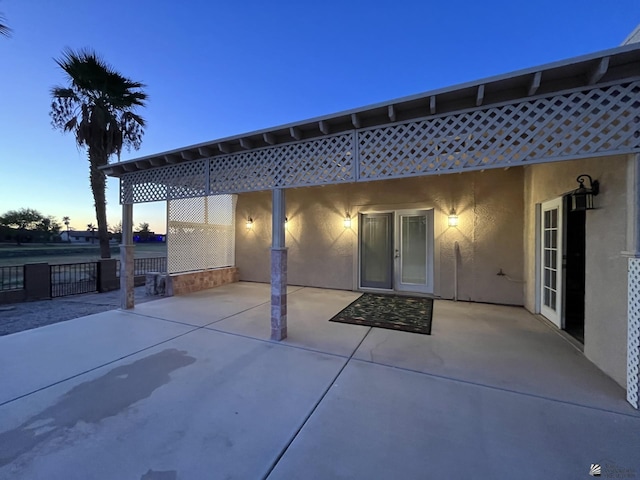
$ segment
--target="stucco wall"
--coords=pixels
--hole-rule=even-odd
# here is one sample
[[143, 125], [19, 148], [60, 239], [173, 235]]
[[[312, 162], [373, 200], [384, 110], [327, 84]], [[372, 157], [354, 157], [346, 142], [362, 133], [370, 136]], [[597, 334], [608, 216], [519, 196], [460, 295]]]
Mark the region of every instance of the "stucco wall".
[[[494, 170], [461, 174], [286, 190], [286, 213], [288, 218], [286, 242], [289, 249], [288, 282], [292, 284], [351, 290], [357, 288], [357, 217], [359, 212], [378, 209], [434, 208], [435, 266], [434, 278], [435, 294], [452, 299], [454, 292], [454, 263], [455, 241], [459, 244], [458, 297], [462, 300], [523, 305], [523, 283], [517, 281], [523, 279], [523, 169], [514, 168], [507, 170]], [[236, 260], [242, 280], [268, 282], [271, 235], [271, 192], [240, 194], [237, 205]], [[447, 227], [447, 216], [453, 206], [459, 215], [459, 228]], [[350, 229], [343, 228], [343, 217], [349, 211], [354, 220]], [[246, 220], [250, 216], [254, 221], [252, 230], [246, 230]], [[501, 268], [511, 279], [496, 275]]]
[[626, 282], [627, 260], [622, 254], [626, 246], [626, 157], [619, 156], [536, 165], [528, 167], [525, 172], [525, 269], [527, 273], [525, 293], [525, 307], [531, 311], [535, 311], [535, 253], [535, 208], [536, 204], [559, 197], [577, 187], [576, 177], [581, 174], [588, 174], [600, 181], [600, 193], [595, 199], [596, 210], [588, 211], [586, 215], [586, 226], [585, 337], [584, 352], [587, 357], [624, 387], [626, 383], [626, 334], [627, 330], [626, 299], [627, 286]]

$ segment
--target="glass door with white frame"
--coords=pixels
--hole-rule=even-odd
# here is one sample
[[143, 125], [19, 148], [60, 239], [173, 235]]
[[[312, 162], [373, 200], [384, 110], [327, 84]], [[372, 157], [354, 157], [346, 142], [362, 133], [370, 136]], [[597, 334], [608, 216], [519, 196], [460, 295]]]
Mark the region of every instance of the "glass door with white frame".
[[562, 198], [542, 203], [541, 213], [540, 232], [540, 263], [541, 278], [540, 292], [541, 314], [557, 326], [562, 329], [562, 267], [563, 237]]
[[409, 210], [396, 212], [396, 228], [394, 256], [395, 260], [395, 289], [399, 291], [433, 293], [433, 210]]
[[393, 289], [393, 213], [373, 213], [361, 215], [359, 223], [360, 251], [360, 284], [361, 288], [388, 289]]

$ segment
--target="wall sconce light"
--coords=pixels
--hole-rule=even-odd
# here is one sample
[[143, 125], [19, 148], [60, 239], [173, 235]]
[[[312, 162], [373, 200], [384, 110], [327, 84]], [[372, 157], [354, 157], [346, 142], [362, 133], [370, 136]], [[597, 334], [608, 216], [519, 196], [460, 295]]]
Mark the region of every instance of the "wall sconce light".
[[285, 216], [285, 220], [284, 223], [286, 227], [288, 223], [288, 217]]
[[253, 227], [253, 221], [251, 217], [249, 217], [246, 222], [246, 228], [247, 230], [251, 230]]
[[343, 222], [344, 228], [351, 228], [351, 217], [349, 213], [347, 213], [345, 217]]
[[[578, 176], [576, 180], [580, 186], [570, 194], [571, 200], [571, 211], [584, 211], [594, 209], [593, 197], [598, 195], [599, 191], [599, 184], [598, 180], [593, 180], [588, 174], [583, 174]], [[584, 186], [584, 178], [589, 179], [589, 188]]]
[[459, 219], [454, 208], [452, 208], [448, 217], [448, 223], [449, 227], [457, 227]]

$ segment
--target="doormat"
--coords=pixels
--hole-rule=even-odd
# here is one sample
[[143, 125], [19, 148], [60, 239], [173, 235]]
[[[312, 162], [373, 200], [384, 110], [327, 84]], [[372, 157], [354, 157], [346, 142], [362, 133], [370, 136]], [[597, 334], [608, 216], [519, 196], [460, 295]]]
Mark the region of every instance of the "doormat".
[[431, 330], [433, 307], [433, 299], [424, 297], [414, 297], [365, 293], [336, 315], [329, 321], [390, 329], [430, 335]]

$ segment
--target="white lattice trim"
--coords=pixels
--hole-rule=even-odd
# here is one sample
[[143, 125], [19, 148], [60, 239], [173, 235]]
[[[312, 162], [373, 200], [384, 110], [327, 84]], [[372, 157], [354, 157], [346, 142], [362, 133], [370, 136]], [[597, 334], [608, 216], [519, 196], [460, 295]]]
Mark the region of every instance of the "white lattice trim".
[[627, 359], [627, 400], [636, 408], [640, 408], [640, 258], [629, 258], [628, 273], [628, 335], [627, 340], [628, 344]]
[[281, 187], [291, 187], [330, 184], [355, 181], [353, 162], [355, 157], [354, 146], [354, 132], [324, 137], [312, 140], [269, 147], [215, 158], [211, 160], [210, 171], [210, 183], [211, 193], [227, 193], [263, 190]]
[[358, 138], [360, 179], [367, 180], [402, 177], [485, 168], [492, 168], [526, 164], [538, 160], [556, 160], [608, 153], [624, 153], [640, 148], [640, 84], [636, 82], [630, 84], [616, 85], [585, 91], [576, 91], [551, 97], [432, 118], [359, 131]]
[[207, 180], [208, 160], [199, 160], [148, 170], [129, 173], [123, 176], [121, 180], [121, 203], [141, 203], [155, 201], [163, 201], [168, 199], [200, 197], [207, 194]]
[[121, 177], [121, 203], [135, 203], [218, 194], [395, 178], [495, 168], [600, 155], [629, 153], [640, 151], [640, 82], [611, 85], [509, 104], [432, 117], [421, 120], [365, 129], [303, 141], [278, 145], [126, 174]]

